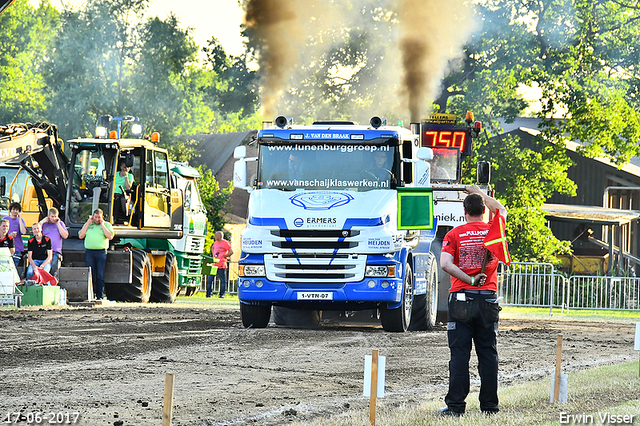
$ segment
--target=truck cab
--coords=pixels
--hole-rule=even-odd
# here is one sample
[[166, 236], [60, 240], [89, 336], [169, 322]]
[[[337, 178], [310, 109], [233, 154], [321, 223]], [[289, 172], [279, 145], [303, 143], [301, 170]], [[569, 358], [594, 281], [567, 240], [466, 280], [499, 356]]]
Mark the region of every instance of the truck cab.
[[[244, 147], [236, 147], [235, 186], [250, 191], [248, 223], [242, 234], [242, 255], [239, 264], [239, 295], [244, 326], [265, 327], [269, 321], [271, 306], [303, 310], [336, 311], [379, 310], [383, 327], [389, 331], [406, 331], [412, 322], [431, 328], [436, 320], [433, 305], [435, 261], [429, 250], [433, 230], [403, 229], [399, 227], [398, 190], [416, 186], [428, 169], [427, 156], [420, 154], [419, 139], [419, 135], [405, 128], [387, 125], [375, 116], [367, 127], [348, 122], [317, 122], [310, 126], [295, 126], [282, 116], [275, 124], [258, 132], [258, 158], [246, 158]], [[258, 161], [257, 175], [247, 184], [246, 177], [246, 161]], [[412, 308], [415, 295], [422, 299], [415, 312]]]

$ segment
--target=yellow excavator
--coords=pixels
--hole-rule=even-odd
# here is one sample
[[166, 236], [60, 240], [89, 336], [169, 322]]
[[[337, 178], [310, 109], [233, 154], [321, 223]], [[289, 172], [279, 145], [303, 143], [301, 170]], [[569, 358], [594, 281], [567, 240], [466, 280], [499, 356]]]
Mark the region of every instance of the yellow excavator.
[[[100, 207], [106, 220], [112, 223], [115, 235], [107, 254], [107, 263], [105, 269], [105, 292], [109, 300], [137, 302], [173, 302], [178, 292], [179, 277], [176, 256], [168, 240], [181, 238], [183, 234], [183, 194], [172, 177], [167, 150], [158, 146], [159, 134], [155, 133], [149, 137], [142, 136], [142, 127], [136, 117], [119, 117], [103, 116], [98, 119], [95, 137], [68, 141], [69, 158], [64, 152], [55, 125], [44, 123], [0, 126], [0, 169], [13, 169], [14, 176], [8, 187], [6, 177], [0, 175], [0, 193], [6, 204], [18, 198], [16, 193], [22, 191], [22, 202], [38, 206], [38, 218], [45, 217], [50, 206], [57, 207], [71, 235], [63, 243], [63, 261], [60, 274], [67, 268], [84, 267], [84, 246], [77, 234], [92, 212]], [[121, 165], [126, 165], [134, 178], [130, 188], [116, 188], [116, 175]], [[25, 200], [26, 186], [20, 187], [19, 175], [26, 172], [34, 190], [29, 200]], [[9, 187], [9, 197], [5, 196]]]

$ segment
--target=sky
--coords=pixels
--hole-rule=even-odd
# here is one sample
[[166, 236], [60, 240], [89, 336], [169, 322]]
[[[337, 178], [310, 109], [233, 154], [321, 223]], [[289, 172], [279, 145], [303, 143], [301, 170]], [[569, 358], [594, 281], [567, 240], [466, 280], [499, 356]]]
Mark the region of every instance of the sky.
[[[180, 28], [193, 27], [192, 36], [200, 47], [205, 46], [208, 40], [214, 35], [220, 42], [228, 55], [239, 55], [243, 52], [242, 39], [240, 33], [240, 26], [244, 17], [244, 12], [238, 4], [238, 0], [184, 0], [180, 1], [170, 0], [151, 0], [147, 16], [157, 16], [163, 20], [172, 12], [179, 18]], [[58, 9], [62, 9], [62, 3], [78, 8], [85, 0], [51, 0], [51, 4]], [[39, 0], [30, 0], [37, 5]]]

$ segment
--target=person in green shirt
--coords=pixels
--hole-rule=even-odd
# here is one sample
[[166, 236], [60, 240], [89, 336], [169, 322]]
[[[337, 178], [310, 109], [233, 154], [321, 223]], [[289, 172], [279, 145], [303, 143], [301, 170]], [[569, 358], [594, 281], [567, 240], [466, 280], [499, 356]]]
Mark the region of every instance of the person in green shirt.
[[104, 220], [104, 215], [102, 209], [96, 209], [93, 214], [83, 226], [78, 235], [79, 239], [84, 239], [85, 253], [85, 265], [91, 268], [93, 286], [96, 299], [100, 301], [103, 297], [104, 287], [104, 271], [107, 255], [106, 251], [109, 246], [109, 241], [113, 239], [114, 235], [112, 225]]
[[119, 161], [118, 168], [115, 178], [115, 186], [114, 190], [115, 200], [115, 205], [118, 209], [116, 223], [120, 223], [126, 221], [128, 208], [127, 207], [130, 197], [129, 193], [125, 192], [131, 190], [134, 182], [134, 177], [132, 173], [130, 173], [130, 169], [126, 164], [125, 159]]

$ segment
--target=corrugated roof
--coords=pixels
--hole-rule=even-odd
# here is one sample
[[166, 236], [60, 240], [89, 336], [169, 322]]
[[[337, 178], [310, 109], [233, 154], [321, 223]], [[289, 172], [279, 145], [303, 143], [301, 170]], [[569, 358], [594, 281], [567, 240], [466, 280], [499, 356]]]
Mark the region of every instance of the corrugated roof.
[[571, 205], [559, 204], [543, 204], [542, 209], [547, 213], [546, 218], [563, 221], [577, 222], [607, 225], [622, 225], [640, 219], [640, 211], [636, 210], [626, 210], [605, 208], [596, 206]]
[[233, 154], [235, 148], [240, 145], [243, 141], [248, 140], [255, 131], [248, 131], [246, 132], [238, 132], [219, 134], [199, 134], [192, 137], [198, 142], [196, 148], [201, 156], [202, 164], [205, 164], [216, 174]]

